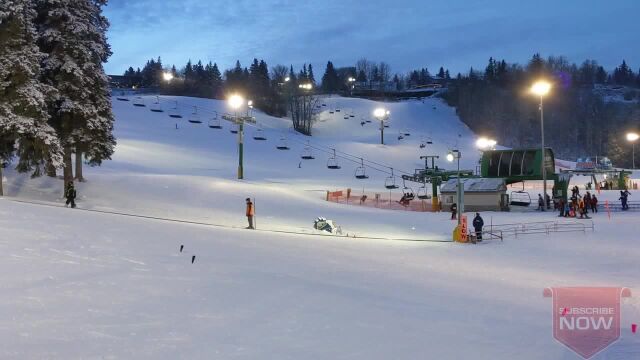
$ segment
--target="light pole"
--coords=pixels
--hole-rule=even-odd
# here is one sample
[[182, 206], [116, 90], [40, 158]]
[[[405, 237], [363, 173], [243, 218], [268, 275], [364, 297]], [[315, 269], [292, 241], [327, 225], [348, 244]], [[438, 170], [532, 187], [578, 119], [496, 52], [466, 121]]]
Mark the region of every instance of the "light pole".
[[461, 225], [461, 215], [464, 211], [464, 191], [462, 187], [462, 184], [460, 176], [460, 164], [461, 152], [458, 150], [453, 150], [448, 153], [447, 157], [447, 161], [452, 162], [457, 159], [457, 216], [458, 224]]
[[235, 120], [238, 124], [238, 153], [239, 159], [237, 175], [238, 179], [243, 179], [243, 141], [244, 137], [243, 128], [243, 120], [238, 117], [238, 110], [246, 103], [243, 97], [239, 95], [232, 95], [228, 100], [229, 105], [235, 112]]
[[353, 96], [353, 91], [354, 87], [353, 83], [357, 80], [353, 77], [349, 77], [348, 79], [348, 83], [350, 94], [350, 96]]
[[383, 108], [378, 108], [374, 110], [373, 114], [376, 119], [380, 121], [381, 143], [383, 146], [384, 144], [384, 121], [388, 120], [391, 112]]
[[545, 140], [544, 133], [544, 97], [549, 93], [551, 89], [551, 85], [548, 81], [540, 80], [533, 84], [531, 88], [531, 93], [540, 97], [540, 106], [539, 104], [541, 127], [541, 145], [542, 151], [541, 155], [542, 159], [541, 164], [542, 168], [543, 186], [544, 199], [546, 203], [547, 195], [547, 185], [546, 162]]
[[636, 133], [630, 132], [631, 133], [627, 133], [626, 137], [628, 141], [632, 143], [632, 169], [636, 170], [635, 169], [635, 143], [640, 137], [640, 135]]

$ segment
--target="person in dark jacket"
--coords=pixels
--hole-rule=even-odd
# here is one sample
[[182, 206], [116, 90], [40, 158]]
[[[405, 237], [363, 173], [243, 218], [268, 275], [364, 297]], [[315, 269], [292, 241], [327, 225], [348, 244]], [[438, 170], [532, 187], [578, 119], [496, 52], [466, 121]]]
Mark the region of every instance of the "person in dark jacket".
[[598, 211], [597, 207], [598, 201], [598, 200], [595, 194], [594, 193], [591, 197], [591, 203], [590, 201], [592, 213], [597, 213]]
[[545, 208], [545, 203], [544, 199], [543, 199], [541, 194], [539, 194], [538, 197], [538, 206], [537, 210], [541, 211], [545, 211], [544, 206]]
[[565, 215], [565, 202], [563, 198], [562, 197], [559, 201], [558, 207], [559, 211], [560, 212], [559, 217], [564, 217]]
[[73, 182], [69, 182], [67, 186], [67, 190], [65, 192], [66, 204], [64, 205], [68, 207], [70, 204], [72, 208], [75, 208], [76, 206], [75, 200], [77, 196], [77, 193], [75, 188]]
[[546, 206], [547, 209], [551, 209], [550, 204], [551, 204], [551, 200], [549, 195], [547, 194], [545, 194], [545, 198]]
[[457, 218], [457, 204], [455, 203], [454, 202], [451, 206], [451, 220], [456, 220]]
[[589, 210], [591, 210], [591, 205], [592, 197], [589, 191], [587, 191], [585, 197], [584, 195], [585, 214], [588, 214]]
[[476, 213], [476, 214], [473, 220], [473, 225], [475, 232], [477, 241], [482, 241], [482, 231], [484, 224], [484, 222], [482, 218], [479, 213]]

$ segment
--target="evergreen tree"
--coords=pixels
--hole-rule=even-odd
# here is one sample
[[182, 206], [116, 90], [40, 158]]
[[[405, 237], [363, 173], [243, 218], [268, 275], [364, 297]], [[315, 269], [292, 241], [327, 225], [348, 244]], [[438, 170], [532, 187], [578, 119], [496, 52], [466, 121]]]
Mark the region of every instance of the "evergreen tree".
[[440, 79], [445, 79], [446, 75], [445, 76], [445, 71], [443, 67], [440, 67], [439, 71], [437, 75]]
[[36, 14], [31, 0], [4, 0], [0, 5], [0, 195], [2, 195], [2, 166], [9, 161], [15, 149], [16, 141], [18, 145], [19, 162], [17, 168], [21, 172], [34, 170], [33, 177], [41, 174], [41, 168], [47, 160], [53, 166], [60, 166], [62, 158], [61, 148], [54, 129], [48, 123], [49, 118], [46, 99], [54, 94], [54, 89], [43, 84], [40, 80], [41, 71], [40, 64], [44, 56], [39, 50], [36, 44], [37, 35], [33, 22]]
[[325, 72], [322, 78], [322, 88], [324, 92], [330, 93], [337, 92], [340, 88], [340, 81], [336, 71], [332, 62], [328, 61]]
[[314, 74], [312, 65], [310, 63], [308, 67], [308, 72], [307, 79], [314, 87], [316, 86], [316, 82]]
[[52, 121], [63, 149], [64, 172], [65, 184], [73, 178], [71, 158], [74, 150], [76, 154], [76, 169], [78, 177], [82, 180], [82, 162], [83, 152], [90, 165], [100, 165], [103, 160], [110, 159], [115, 147], [115, 139], [112, 132], [114, 117], [112, 113], [108, 79], [102, 65], [112, 55], [105, 35], [109, 25], [107, 20], [102, 14], [102, 7], [106, 4], [106, 0], [40, 0], [38, 4], [38, 21], [40, 33], [40, 47], [47, 56], [43, 68], [45, 80], [57, 90], [57, 98], [50, 111]]

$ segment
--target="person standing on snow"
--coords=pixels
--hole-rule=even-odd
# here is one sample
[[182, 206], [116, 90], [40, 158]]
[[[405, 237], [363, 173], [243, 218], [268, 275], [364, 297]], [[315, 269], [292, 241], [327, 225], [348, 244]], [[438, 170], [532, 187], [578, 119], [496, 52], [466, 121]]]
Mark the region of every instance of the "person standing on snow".
[[248, 225], [247, 229], [254, 229], [253, 221], [255, 213], [255, 211], [253, 203], [252, 203], [250, 198], [246, 198], [246, 214], [249, 226]]
[[592, 197], [589, 191], [587, 191], [585, 196], [584, 196], [585, 214], [587, 214], [591, 208], [591, 205]]
[[543, 199], [541, 194], [539, 194], [538, 201], [538, 206], [537, 210], [542, 211], [546, 211], [544, 210], [545, 204], [545, 203], [544, 199]]
[[595, 194], [594, 193], [591, 197], [591, 209], [592, 213], [596, 213], [598, 212], [597, 207], [598, 200]]
[[484, 222], [482, 218], [479, 213], [476, 213], [475, 218], [474, 216], [473, 224], [476, 236], [476, 238], [478, 242], [482, 241], [482, 231], [484, 224]]
[[66, 202], [65, 206], [68, 207], [70, 204], [72, 208], [75, 208], [76, 206], [75, 200], [77, 196], [77, 193], [74, 187], [74, 186], [73, 182], [69, 182], [67, 189], [65, 193]]
[[455, 203], [454, 202], [451, 206], [451, 220], [456, 220], [457, 218], [457, 204]]

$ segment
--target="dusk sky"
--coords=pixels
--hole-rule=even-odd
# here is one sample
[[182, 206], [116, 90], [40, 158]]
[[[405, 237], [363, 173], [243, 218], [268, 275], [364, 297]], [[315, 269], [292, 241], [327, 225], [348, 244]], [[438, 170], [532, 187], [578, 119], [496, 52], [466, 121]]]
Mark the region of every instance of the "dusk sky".
[[393, 1], [371, 0], [335, 0], [313, 1], [263, 0], [259, 1], [239, 0], [111, 0], [104, 11], [111, 23], [109, 38], [114, 53], [106, 67], [108, 74], [120, 74], [129, 66], [142, 67], [148, 58], [161, 56], [165, 65], [175, 64], [181, 68], [188, 59], [217, 62], [222, 70], [232, 66], [238, 58], [245, 67], [254, 57], [265, 59], [270, 66], [277, 64], [300, 66], [304, 63], [312, 63], [319, 79], [328, 60], [332, 60], [337, 67], [353, 65], [360, 57], [390, 63], [393, 72], [405, 72], [411, 69], [426, 66], [434, 73], [441, 65], [451, 69], [452, 74], [468, 71], [469, 67], [484, 68], [490, 56], [513, 62], [526, 62], [535, 51], [545, 56], [564, 55], [576, 63], [588, 58], [596, 59], [609, 70], [625, 59], [635, 71], [640, 67], [639, 24], [640, 0], [554, 0], [519, 1], [509, 0], [399, 0]]

